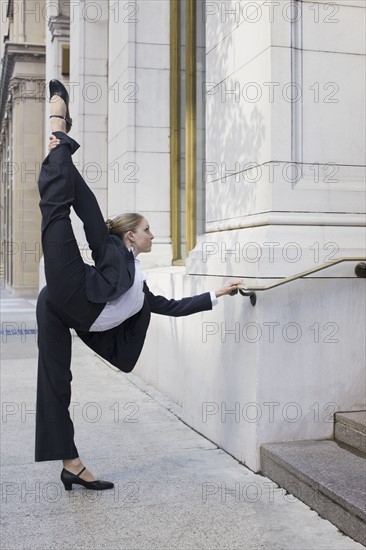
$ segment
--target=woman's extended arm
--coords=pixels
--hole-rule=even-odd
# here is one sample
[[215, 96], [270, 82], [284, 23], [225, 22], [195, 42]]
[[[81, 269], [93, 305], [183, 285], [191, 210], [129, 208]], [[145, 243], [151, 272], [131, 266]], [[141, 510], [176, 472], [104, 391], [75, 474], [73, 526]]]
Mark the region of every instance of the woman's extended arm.
[[[190, 297], [183, 298], [179, 300], [169, 299], [159, 295], [154, 295], [149, 289], [146, 283], [144, 283], [144, 288], [150, 307], [152, 313], [177, 317], [180, 316], [185, 316], [212, 309], [212, 304], [211, 293], [209, 292]], [[216, 298], [229, 294], [233, 295], [237, 293], [237, 288], [241, 281], [237, 280], [226, 284], [226, 285], [222, 288], [214, 292]]]

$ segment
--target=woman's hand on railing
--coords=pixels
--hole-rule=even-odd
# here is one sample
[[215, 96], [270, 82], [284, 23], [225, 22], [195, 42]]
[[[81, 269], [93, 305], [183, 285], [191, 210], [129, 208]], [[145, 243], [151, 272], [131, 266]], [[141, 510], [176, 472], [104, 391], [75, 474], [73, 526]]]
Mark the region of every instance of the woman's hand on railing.
[[241, 280], [235, 280], [229, 282], [222, 288], [216, 291], [215, 292], [216, 297], [218, 298], [225, 295], [229, 295], [233, 296], [237, 294], [238, 292], [238, 288], [242, 285], [243, 281]]

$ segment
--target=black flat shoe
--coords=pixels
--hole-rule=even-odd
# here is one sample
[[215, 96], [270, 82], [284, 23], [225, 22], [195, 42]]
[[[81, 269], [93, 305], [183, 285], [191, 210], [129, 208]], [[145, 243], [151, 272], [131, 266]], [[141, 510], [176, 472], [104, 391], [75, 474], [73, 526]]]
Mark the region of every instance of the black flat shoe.
[[78, 484], [83, 486], [88, 489], [93, 490], [105, 490], [113, 488], [114, 484], [111, 482], [99, 480], [88, 482], [84, 480], [79, 477], [82, 472], [87, 468], [85, 467], [76, 475], [70, 472], [64, 468], [61, 473], [61, 480], [64, 485], [65, 489], [69, 491], [72, 490], [72, 484]]
[[62, 83], [58, 79], [54, 79], [49, 82], [50, 99], [56, 95], [60, 97], [65, 102], [67, 109], [66, 117], [62, 117], [61, 115], [51, 115], [50, 118], [54, 117], [62, 119], [66, 121], [66, 133], [70, 132], [72, 125], [72, 119], [70, 118], [69, 107], [69, 95], [66, 89]]

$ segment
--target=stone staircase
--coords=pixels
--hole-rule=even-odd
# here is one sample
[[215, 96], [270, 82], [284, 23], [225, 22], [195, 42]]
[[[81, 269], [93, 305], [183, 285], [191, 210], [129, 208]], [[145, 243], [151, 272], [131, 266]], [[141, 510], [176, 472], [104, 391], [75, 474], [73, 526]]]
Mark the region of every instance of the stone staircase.
[[366, 411], [335, 413], [334, 440], [313, 440], [266, 444], [261, 446], [261, 470], [263, 474], [313, 509], [322, 517], [328, 520], [353, 539], [366, 547]]

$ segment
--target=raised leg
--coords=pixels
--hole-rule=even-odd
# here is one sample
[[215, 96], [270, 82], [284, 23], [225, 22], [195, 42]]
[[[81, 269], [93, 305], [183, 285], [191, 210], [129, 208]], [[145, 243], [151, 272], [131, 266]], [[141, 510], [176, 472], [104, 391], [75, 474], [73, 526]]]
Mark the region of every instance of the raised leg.
[[73, 207], [76, 214], [83, 223], [84, 230], [88, 244], [93, 253], [98, 256], [100, 249], [104, 247], [108, 242], [110, 236], [105, 223], [103, 216], [96, 198], [94, 194], [85, 181], [77, 169], [75, 167], [75, 183]]
[[70, 208], [74, 200], [75, 172], [71, 157], [71, 145], [64, 140], [43, 162], [39, 179], [40, 205], [42, 216], [42, 242], [44, 257], [46, 278], [50, 300], [57, 304], [67, 304], [74, 294], [75, 290], [83, 287], [85, 279], [85, 268], [74, 235], [70, 219]]
[[70, 207], [74, 206], [75, 211], [82, 220], [90, 246], [96, 254], [105, 247], [110, 237], [95, 197], [73, 164], [71, 156], [78, 146], [75, 141], [61, 132], [55, 132], [60, 141], [60, 145], [50, 153], [43, 163], [39, 179], [40, 205], [42, 216], [42, 242], [49, 299], [56, 306], [80, 321], [79, 316], [87, 308], [93, 307], [90, 302], [86, 303], [85, 290], [85, 265], [83, 261], [74, 235], [70, 218]]

